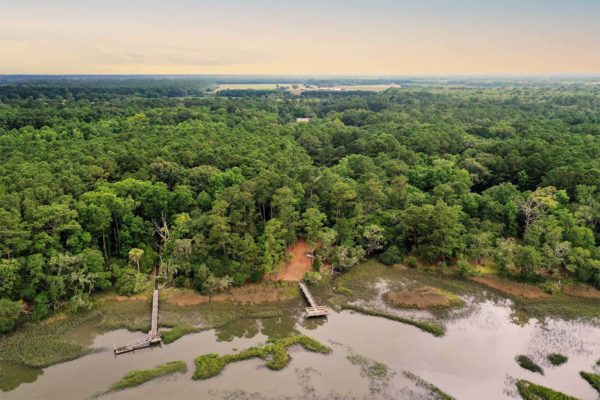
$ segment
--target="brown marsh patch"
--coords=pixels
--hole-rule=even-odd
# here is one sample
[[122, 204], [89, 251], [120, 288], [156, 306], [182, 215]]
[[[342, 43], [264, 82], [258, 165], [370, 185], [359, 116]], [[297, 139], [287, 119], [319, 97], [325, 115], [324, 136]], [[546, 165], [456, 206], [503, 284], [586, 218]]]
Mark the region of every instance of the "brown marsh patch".
[[532, 299], [545, 298], [550, 297], [550, 295], [534, 285], [518, 282], [503, 279], [493, 276], [478, 276], [470, 278], [470, 279], [485, 286], [489, 287], [507, 295], [523, 297], [523, 298]]

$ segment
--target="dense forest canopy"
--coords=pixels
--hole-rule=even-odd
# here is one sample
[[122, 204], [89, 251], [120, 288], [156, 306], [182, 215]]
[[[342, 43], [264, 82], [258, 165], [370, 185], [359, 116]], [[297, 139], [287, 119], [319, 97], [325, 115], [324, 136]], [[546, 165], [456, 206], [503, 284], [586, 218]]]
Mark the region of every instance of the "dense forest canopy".
[[[90, 293], [115, 288], [120, 294], [139, 292], [158, 259], [168, 284], [192, 287], [206, 293], [262, 279], [285, 263], [285, 247], [302, 235], [315, 248], [315, 269], [328, 262], [339, 272], [350, 268], [366, 257], [377, 257], [386, 264], [417, 260], [441, 267], [457, 265], [461, 273], [469, 274], [474, 263], [490, 263], [512, 278], [541, 282], [561, 278], [576, 279], [600, 287], [600, 86], [592, 82], [523, 84], [416, 85], [380, 92], [306, 92], [297, 97], [280, 90], [261, 92], [259, 96], [238, 94], [207, 95], [211, 82], [180, 79], [146, 80], [139, 78], [126, 83], [83, 80], [83, 84], [50, 80], [0, 82], [0, 332], [11, 331], [19, 317], [40, 320], [64, 305], [75, 311], [89, 306]], [[310, 117], [310, 123], [296, 123], [297, 117]]]

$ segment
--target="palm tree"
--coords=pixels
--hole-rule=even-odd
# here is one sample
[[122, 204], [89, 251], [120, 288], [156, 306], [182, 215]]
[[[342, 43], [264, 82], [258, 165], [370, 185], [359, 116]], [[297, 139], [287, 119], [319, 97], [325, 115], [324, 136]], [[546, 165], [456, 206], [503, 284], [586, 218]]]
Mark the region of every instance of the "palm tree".
[[144, 250], [137, 248], [133, 248], [129, 251], [128, 255], [130, 263], [135, 263], [137, 267], [138, 273], [140, 272], [140, 263], [139, 265], [140, 260], [144, 253]]

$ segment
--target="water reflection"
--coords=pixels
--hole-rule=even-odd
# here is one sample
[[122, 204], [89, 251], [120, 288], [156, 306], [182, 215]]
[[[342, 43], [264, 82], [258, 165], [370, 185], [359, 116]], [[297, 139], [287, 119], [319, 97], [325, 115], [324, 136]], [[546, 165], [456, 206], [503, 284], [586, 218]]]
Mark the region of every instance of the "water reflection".
[[251, 338], [257, 335], [260, 330], [259, 322], [255, 319], [239, 319], [216, 329], [215, 334], [218, 341], [223, 341], [230, 342], [237, 338]]
[[303, 319], [300, 323], [303, 329], [314, 330], [327, 323], [328, 318], [325, 316], [321, 316], [323, 317], [319, 317]]
[[298, 318], [297, 314], [285, 315], [275, 318], [265, 319], [261, 320], [261, 333], [265, 336], [272, 338], [280, 338], [292, 335], [296, 335], [300, 333], [296, 328]]
[[43, 373], [42, 369], [27, 368], [16, 364], [0, 362], [0, 391], [9, 391], [13, 390], [23, 383], [29, 383], [33, 382]]

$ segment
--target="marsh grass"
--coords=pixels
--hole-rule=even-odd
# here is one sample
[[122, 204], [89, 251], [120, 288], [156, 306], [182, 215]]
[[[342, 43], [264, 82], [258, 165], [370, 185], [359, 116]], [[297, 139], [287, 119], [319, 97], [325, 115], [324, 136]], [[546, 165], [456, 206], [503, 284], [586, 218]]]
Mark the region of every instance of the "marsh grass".
[[118, 328], [126, 328], [130, 330], [147, 330], [145, 324], [149, 330], [148, 317], [148, 304], [144, 301], [129, 301], [121, 302], [105, 301], [104, 297], [98, 295], [98, 300], [92, 310], [86, 313], [72, 314], [58, 314], [47, 320], [37, 323], [29, 323], [9, 335], [0, 335], [0, 361], [9, 362], [32, 368], [43, 368], [55, 364], [75, 359], [99, 349], [90, 348], [88, 344], [71, 337], [70, 333], [87, 324], [97, 327], [102, 331]]
[[455, 398], [448, 394], [444, 392], [440, 389], [431, 383], [423, 379], [417, 375], [409, 371], [404, 371], [404, 375], [418, 386], [424, 389], [428, 392], [428, 398], [439, 400], [455, 400]]
[[568, 357], [558, 353], [552, 353], [547, 356], [547, 358], [552, 365], [555, 366], [559, 366], [567, 362], [568, 361]]
[[350, 353], [347, 358], [352, 364], [360, 367], [360, 375], [369, 379], [369, 388], [372, 393], [377, 393], [383, 391], [388, 385], [389, 380], [394, 373], [389, 370], [388, 366], [380, 362], [369, 359], [361, 355], [354, 353]]
[[600, 393], [600, 375], [592, 373], [581, 371], [580, 376], [586, 380], [596, 391]]
[[265, 345], [260, 347], [252, 347], [235, 354], [229, 354], [221, 356], [215, 353], [204, 354], [196, 358], [195, 362], [196, 368], [192, 378], [198, 380], [207, 379], [219, 375], [228, 364], [254, 358], [259, 358], [265, 360], [268, 368], [274, 370], [280, 370], [286, 367], [290, 361], [290, 357], [287, 352], [287, 348], [294, 345], [299, 345], [308, 351], [324, 354], [331, 352], [331, 348], [307, 336], [293, 336], [271, 341]]
[[187, 334], [196, 333], [201, 331], [203, 329], [188, 325], [178, 325], [166, 331], [161, 331], [161, 336], [163, 343], [168, 344], [173, 342]]
[[437, 337], [442, 337], [445, 333], [445, 327], [440, 324], [433, 323], [415, 320], [403, 317], [383, 311], [364, 308], [359, 306], [349, 304], [345, 304], [341, 308], [354, 311], [362, 314], [384, 318], [395, 321], [414, 326]]
[[[59, 363], [75, 359], [98, 350], [90, 347], [90, 343], [85, 343], [78, 335], [73, 333], [87, 325], [93, 327], [94, 334], [124, 328], [130, 331], [148, 332], [150, 328], [149, 315], [151, 308], [150, 292], [139, 297], [117, 301], [114, 293], [108, 292], [93, 296], [94, 306], [90, 311], [76, 314], [59, 313], [48, 319], [37, 323], [28, 323], [9, 335], [0, 335], [0, 362], [6, 362], [32, 368], [43, 368]], [[197, 329], [202, 330], [220, 327], [243, 318], [268, 319], [282, 316], [285, 309], [295, 307], [298, 300], [289, 300], [276, 304], [252, 305], [224, 302], [207, 303], [196, 306], [176, 306], [166, 302], [161, 303], [160, 320], [160, 327], [173, 327], [174, 333], [165, 332], [167, 339], [164, 343], [170, 343], [191, 332], [190, 327], [201, 322], [203, 327]]]
[[138, 386], [144, 383], [162, 376], [178, 373], [183, 373], [187, 372], [187, 364], [183, 361], [174, 361], [160, 365], [152, 369], [140, 370], [135, 370], [128, 373], [116, 383], [112, 385], [110, 391], [115, 391]]
[[538, 374], [544, 375], [544, 372], [542, 367], [537, 364], [527, 356], [525, 355], [518, 355], [515, 359], [518, 364], [523, 368], [535, 373], [540, 373]]
[[519, 393], [521, 397], [525, 400], [578, 400], [573, 397], [540, 385], [535, 384], [526, 380], [518, 380], [516, 385]]

